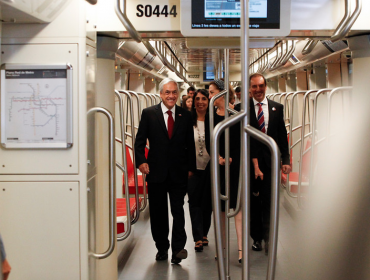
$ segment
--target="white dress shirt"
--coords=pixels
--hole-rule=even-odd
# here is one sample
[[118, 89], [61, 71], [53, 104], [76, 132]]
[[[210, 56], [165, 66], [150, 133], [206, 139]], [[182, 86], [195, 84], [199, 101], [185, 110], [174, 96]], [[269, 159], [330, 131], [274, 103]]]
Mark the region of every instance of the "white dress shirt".
[[[168, 119], [169, 115], [167, 113], [168, 109], [169, 110], [163, 103], [162, 101], [161, 104], [161, 108], [164, 115], [165, 124], [167, 129], [168, 129]], [[175, 106], [173, 106], [172, 110], [171, 108], [172, 116], [175, 123]]]
[[264, 114], [265, 130], [266, 135], [267, 133], [269, 121], [269, 112], [267, 99], [266, 96], [262, 102], [259, 102], [253, 98], [254, 105], [255, 111], [255, 113], [258, 121], [258, 115], [259, 107], [258, 103], [262, 103], [262, 109]]
[[[208, 163], [210, 159], [210, 155], [208, 153], [205, 145], [205, 125], [204, 121], [201, 121], [197, 120], [197, 127], [194, 126], [194, 136], [196, 151], [196, 161], [197, 169], [200, 170], [205, 170]], [[199, 154], [202, 149], [202, 151], [203, 155], [201, 157]], [[201, 137], [204, 141], [200, 142], [199, 140]]]

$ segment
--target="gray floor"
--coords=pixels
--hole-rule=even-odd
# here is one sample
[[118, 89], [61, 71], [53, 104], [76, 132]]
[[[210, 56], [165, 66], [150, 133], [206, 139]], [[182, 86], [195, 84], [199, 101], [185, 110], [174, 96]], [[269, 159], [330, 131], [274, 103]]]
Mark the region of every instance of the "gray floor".
[[[155, 280], [176, 279], [180, 280], [197, 279], [208, 279], [206, 280], [218, 279], [218, 275], [217, 264], [214, 258], [215, 252], [213, 226], [211, 229], [209, 237], [210, 245], [204, 248], [204, 252], [198, 253], [194, 251], [194, 244], [192, 240], [190, 219], [187, 202], [185, 203], [186, 217], [186, 229], [188, 236], [188, 240], [186, 245], [189, 255], [187, 259], [182, 261], [179, 265], [173, 265], [168, 261], [155, 262], [156, 249], [150, 233], [150, 224], [149, 219], [141, 219], [135, 226], [135, 232], [134, 237], [130, 241], [130, 245], [124, 254], [120, 257], [118, 265], [118, 274], [120, 280]], [[280, 206], [279, 242], [278, 247], [278, 254], [276, 272], [276, 279], [280, 280], [292, 279], [290, 276], [291, 268], [289, 264], [294, 248], [294, 230], [294, 221], [286, 211], [284, 207]], [[252, 280], [266, 279], [267, 262], [267, 258], [263, 252], [257, 252], [251, 251], [251, 258], [250, 275]], [[231, 221], [231, 242], [230, 279], [241, 279], [241, 266], [238, 262], [238, 253], [236, 241], [236, 236], [234, 224], [233, 218]]]

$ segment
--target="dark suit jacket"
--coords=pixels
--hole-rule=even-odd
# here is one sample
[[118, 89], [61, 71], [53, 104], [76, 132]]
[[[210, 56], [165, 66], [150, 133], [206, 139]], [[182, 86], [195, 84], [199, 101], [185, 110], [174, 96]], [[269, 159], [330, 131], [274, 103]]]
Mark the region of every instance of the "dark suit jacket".
[[[285, 126], [283, 114], [283, 105], [274, 101], [268, 100], [269, 114], [269, 120], [267, 132], [267, 135], [273, 138], [277, 144], [280, 150], [282, 164], [286, 165], [290, 164], [288, 144], [287, 137], [287, 132]], [[264, 163], [266, 167], [271, 168], [271, 154], [267, 146], [251, 138], [251, 158], [257, 158], [259, 163]], [[250, 125], [258, 129], [259, 129], [257, 118], [255, 112], [253, 100], [250, 100]]]
[[[163, 113], [160, 104], [150, 107], [143, 110], [139, 127], [136, 137], [135, 147], [136, 165], [138, 167], [143, 163], [148, 163], [150, 172], [147, 176], [147, 183], [163, 183], [169, 175], [172, 181], [179, 184], [186, 184], [188, 175], [188, 171], [196, 171], [195, 147], [191, 113], [176, 105], [175, 114], [175, 120], [172, 138], [169, 139], [167, 130], [164, 119]], [[145, 146], [148, 138], [150, 148], [147, 160], [145, 157]]]

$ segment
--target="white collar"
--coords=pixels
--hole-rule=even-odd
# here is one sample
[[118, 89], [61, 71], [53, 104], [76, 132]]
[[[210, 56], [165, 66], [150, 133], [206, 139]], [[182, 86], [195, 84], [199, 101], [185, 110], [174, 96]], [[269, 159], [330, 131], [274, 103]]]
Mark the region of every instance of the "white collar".
[[264, 100], [261, 102], [259, 102], [253, 98], [254, 106], [255, 106], [259, 103], [263, 103], [263, 105], [267, 105], [268, 104], [266, 96], [265, 96]]
[[[167, 112], [169, 109], [165, 106], [163, 102], [161, 102], [161, 107], [163, 114], [167, 113]], [[174, 106], [173, 107], [170, 111], [171, 111], [174, 116], [175, 114], [175, 109], [176, 105]]]

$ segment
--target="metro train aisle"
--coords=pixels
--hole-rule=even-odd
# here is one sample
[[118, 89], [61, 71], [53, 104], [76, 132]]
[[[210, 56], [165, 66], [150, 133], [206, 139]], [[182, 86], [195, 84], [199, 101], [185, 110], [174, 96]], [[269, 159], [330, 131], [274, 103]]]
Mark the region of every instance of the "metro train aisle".
[[[118, 280], [157, 280], [174, 279], [178, 280], [197, 279], [205, 279], [209, 280], [218, 279], [218, 274], [217, 263], [215, 259], [215, 246], [213, 224], [208, 237], [210, 245], [205, 247], [202, 253], [196, 253], [194, 249], [194, 243], [192, 239], [190, 218], [188, 206], [186, 201], [185, 206], [187, 241], [186, 248], [188, 251], [188, 258], [182, 261], [179, 265], [170, 264], [170, 250], [168, 261], [155, 261], [155, 255], [157, 251], [153, 242], [150, 230], [150, 222], [148, 218], [140, 218], [140, 220], [134, 227], [135, 233], [133, 237], [129, 240], [130, 246], [118, 261]], [[283, 192], [281, 192], [280, 207], [279, 239], [277, 259], [276, 276], [276, 280], [291, 279], [292, 268], [290, 264], [291, 250], [294, 250], [295, 230], [295, 222], [283, 206]], [[230, 275], [231, 279], [241, 279], [242, 268], [238, 261], [238, 253], [234, 219], [231, 219], [230, 229]], [[252, 280], [259, 280], [266, 279], [267, 263], [268, 258], [263, 251], [259, 252], [251, 251], [251, 267], [250, 274]]]

